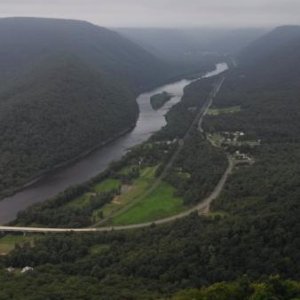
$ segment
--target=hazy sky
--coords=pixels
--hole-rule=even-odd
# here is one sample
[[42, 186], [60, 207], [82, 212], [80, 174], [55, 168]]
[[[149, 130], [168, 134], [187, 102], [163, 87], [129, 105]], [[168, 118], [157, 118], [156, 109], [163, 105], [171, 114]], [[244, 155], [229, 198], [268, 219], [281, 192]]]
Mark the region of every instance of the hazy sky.
[[300, 24], [300, 0], [0, 0], [0, 17], [17, 16], [35, 16], [79, 19], [86, 20], [103, 26], [118, 27], [126, 26], [133, 27], [184, 27], [204, 26], [217, 27], [224, 26], [228, 27], [243, 26], [243, 27], [250, 26], [254, 27], [279, 25], [286, 24]]

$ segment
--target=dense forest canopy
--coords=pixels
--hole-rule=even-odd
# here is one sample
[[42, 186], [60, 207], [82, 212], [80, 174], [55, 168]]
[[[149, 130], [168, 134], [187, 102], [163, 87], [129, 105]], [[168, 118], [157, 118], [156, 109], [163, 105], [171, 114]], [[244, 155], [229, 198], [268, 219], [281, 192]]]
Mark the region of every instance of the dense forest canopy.
[[151, 105], [154, 110], [158, 110], [159, 109], [167, 102], [173, 97], [173, 95], [164, 91], [164, 92], [158, 94], [152, 95], [150, 99]]
[[0, 75], [2, 79], [23, 71], [27, 71], [30, 68], [38, 67], [41, 62], [50, 55], [56, 55], [62, 53], [68, 53], [76, 56], [90, 67], [108, 75], [112, 76], [114, 80], [118, 79], [131, 85], [131, 87], [139, 91], [152, 86], [160, 82], [166, 75], [169, 71], [165, 63], [160, 60], [139, 46], [113, 31], [82, 21], [51, 19], [25, 18], [8, 18], [4, 19], [0, 19], [0, 39], [1, 43], [0, 54]]
[[54, 166], [77, 156], [82, 152], [114, 137], [126, 129], [134, 126], [138, 111], [134, 98], [133, 93], [123, 86], [116, 86], [101, 74], [89, 68], [75, 57], [65, 56], [48, 61], [37, 71], [32, 73], [27, 79], [16, 85], [14, 90], [4, 90], [0, 94], [0, 177], [0, 191], [4, 191], [8, 188], [22, 184], [27, 179], [38, 174], [42, 170], [49, 170]]

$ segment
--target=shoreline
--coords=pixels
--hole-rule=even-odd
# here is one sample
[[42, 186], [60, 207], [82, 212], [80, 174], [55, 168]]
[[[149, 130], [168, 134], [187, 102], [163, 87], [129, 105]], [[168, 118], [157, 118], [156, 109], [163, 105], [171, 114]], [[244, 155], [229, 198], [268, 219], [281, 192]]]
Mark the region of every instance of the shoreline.
[[[55, 165], [52, 167], [39, 172], [31, 178], [24, 184], [15, 188], [12, 188], [12, 190], [4, 193], [0, 198], [0, 202], [4, 200], [5, 198], [14, 196], [16, 194], [32, 186], [37, 183], [44, 178], [49, 174], [61, 168], [67, 167], [76, 162], [86, 157], [90, 154], [97, 150], [101, 149], [102, 147], [106, 146], [120, 138], [133, 130], [136, 126], [139, 116], [140, 110], [138, 106], [138, 113], [136, 117], [135, 123], [128, 128], [111, 138], [104, 142], [102, 142], [91, 148], [81, 153], [75, 157], [68, 160]], [[140, 92], [139, 94], [135, 95], [136, 99], [137, 99], [139, 95], [143, 93], [150, 92], [154, 90], [162, 85], [166, 85], [172, 82], [192, 78], [196, 76], [202, 76], [208, 72], [213, 71], [213, 68], [207, 68], [207, 70], [195, 73], [186, 74], [187, 73], [168, 78], [167, 80], [163, 81], [155, 86]]]
[[[71, 174], [67, 173], [70, 168], [79, 164], [80, 165], [81, 160], [84, 161], [92, 157], [91, 161], [95, 164], [96, 168], [100, 167], [102, 171], [102, 163], [106, 164], [109, 162], [104, 158], [96, 161], [93, 157], [93, 152], [102, 151], [107, 155], [109, 160], [113, 161], [115, 154], [110, 154], [111, 147], [118, 157], [119, 150], [118, 140], [123, 139], [131, 144], [135, 145], [134, 138], [131, 142], [132, 137], [130, 132], [135, 132], [135, 127], [140, 129], [139, 119], [144, 106], [138, 105], [139, 112], [136, 116], [136, 120], [131, 126], [109, 139], [93, 147], [77, 156], [77, 157], [57, 165], [50, 170], [46, 170], [41, 174], [17, 189], [11, 192], [11, 196], [5, 196], [0, 201], [0, 205], [3, 210], [0, 214], [3, 224], [8, 223], [14, 220], [18, 212], [24, 210], [29, 206], [45, 201], [51, 198], [70, 187], [77, 184], [68, 179]], [[81, 178], [80, 181], [77, 181], [79, 185], [99, 175], [99, 172], [95, 173], [94, 167], [92, 172], [94, 175], [87, 177], [88, 170], [89, 166], [85, 164], [82, 169], [83, 173], [78, 173], [77, 177]], [[55, 179], [56, 183], [48, 191], [45, 183], [49, 177], [50, 181], [56, 173], [63, 173], [65, 177]], [[137, 104], [140, 104], [138, 100], [139, 96], [149, 97], [149, 94], [156, 92], [162, 86], [160, 86], [155, 89], [150, 89], [146, 92], [138, 95], [136, 99]], [[223, 68], [223, 63], [219, 63], [215, 65], [215, 70], [206, 72], [209, 76], [215, 76], [215, 72]], [[148, 124], [150, 120], [144, 117], [149, 128], [145, 130], [154, 133], [156, 126]], [[182, 82], [183, 80], [181, 76], [181, 80], [177, 80], [174, 84], [179, 84], [180, 89], [188, 83]], [[143, 132], [136, 132], [136, 135], [144, 134]], [[161, 113], [158, 118], [165, 118]], [[145, 106], [150, 108], [150, 103]], [[198, 80], [202, 78], [203, 74], [198, 78]], [[114, 143], [118, 148], [114, 149]], [[81, 172], [81, 170], [74, 169], [77, 171]], [[193, 80], [184, 80], [192, 82]], [[41, 188], [39, 186], [41, 182]]]
[[2, 196], [0, 198], [0, 202], [6, 198], [9, 197], [13, 196], [19, 192], [20, 192], [32, 186], [37, 183], [51, 173], [62, 168], [64, 168], [86, 157], [95, 151], [100, 149], [114, 142], [118, 139], [126, 135], [126, 134], [131, 132], [136, 126], [136, 124], [138, 119], [138, 117], [133, 125], [132, 125], [128, 128], [120, 132], [120, 133], [109, 139], [96, 145], [88, 150], [85, 151], [73, 158], [58, 164], [54, 165], [52, 168], [41, 171], [35, 176], [32, 178], [26, 183], [19, 187], [17, 187], [11, 192], [6, 193]]
[[[186, 217], [193, 213], [197, 213], [199, 215], [206, 215], [209, 213], [211, 204], [221, 193], [236, 164], [230, 155], [226, 155], [228, 164], [224, 172], [214, 188], [204, 199], [193, 206], [174, 215], [151, 221], [124, 225], [111, 225], [99, 226], [99, 223], [93, 225], [89, 227], [80, 228], [46, 227], [32, 227], [0, 226], [0, 230], [7, 232], [52, 233], [86, 233], [105, 232], [136, 229], [145, 228], [150, 226], [166, 224]], [[195, 128], [195, 124], [198, 124], [197, 129], [202, 133], [201, 124], [210, 106], [212, 105], [213, 99], [219, 91], [224, 81], [224, 76], [218, 85], [215, 86], [213, 95], [209, 97], [200, 110], [191, 124], [184, 137], [183, 140], [187, 137], [192, 129]], [[173, 157], [169, 162], [170, 165], [183, 147], [184, 143], [182, 143], [176, 151]], [[152, 190], [155, 185], [155, 182], [148, 192]], [[168, 165], [165, 170], [168, 168]]]

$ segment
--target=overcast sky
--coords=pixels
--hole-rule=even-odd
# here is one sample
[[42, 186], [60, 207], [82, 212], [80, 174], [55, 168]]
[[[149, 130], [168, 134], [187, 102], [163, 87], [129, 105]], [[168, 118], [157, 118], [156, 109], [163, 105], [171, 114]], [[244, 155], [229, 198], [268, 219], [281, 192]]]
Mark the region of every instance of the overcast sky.
[[300, 24], [300, 0], [0, 0], [0, 17], [19, 16], [33, 16], [77, 19], [86, 20], [102, 26], [115, 27], [195, 27], [201, 26], [218, 27], [222, 26], [229, 27], [267, 27], [285, 24]]

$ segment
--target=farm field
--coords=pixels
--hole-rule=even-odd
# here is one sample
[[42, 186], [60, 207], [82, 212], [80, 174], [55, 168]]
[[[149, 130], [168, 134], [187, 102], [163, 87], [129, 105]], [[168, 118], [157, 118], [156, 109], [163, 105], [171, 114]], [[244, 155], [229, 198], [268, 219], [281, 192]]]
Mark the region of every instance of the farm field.
[[91, 202], [91, 198], [96, 195], [94, 194], [101, 193], [110, 192], [111, 190], [115, 190], [120, 188], [121, 184], [121, 181], [116, 179], [111, 179], [109, 178], [97, 184], [93, 187], [91, 192], [87, 192], [82, 195], [83, 196], [78, 197], [66, 204], [67, 207], [73, 207], [82, 208], [89, 204]]
[[121, 189], [121, 193], [118, 197], [117, 195], [114, 200], [106, 205], [102, 208], [94, 212], [95, 216], [99, 215], [100, 210], [103, 218], [108, 218], [119, 210], [123, 208], [132, 202], [138, 200], [151, 186], [155, 181], [155, 173], [158, 166], [153, 167], [147, 167], [140, 171], [140, 176], [136, 179], [135, 179], [131, 185], [123, 185]]
[[113, 225], [123, 225], [153, 221], [155, 220], [173, 215], [183, 210], [184, 209], [183, 198], [174, 196], [175, 188], [165, 182], [161, 182], [159, 186], [152, 192], [147, 196], [143, 198], [128, 210], [121, 214], [115, 217], [112, 221]]

